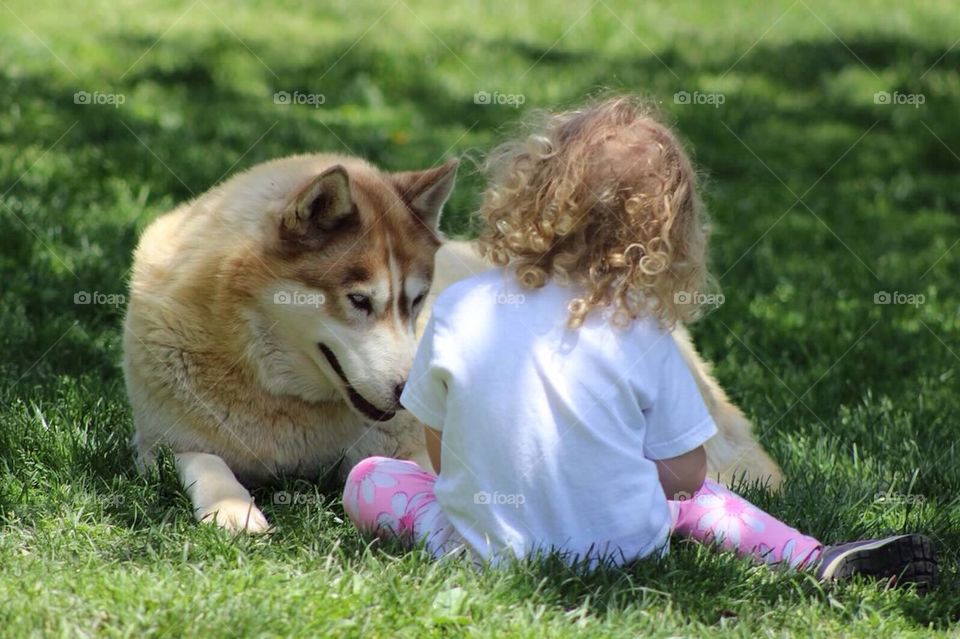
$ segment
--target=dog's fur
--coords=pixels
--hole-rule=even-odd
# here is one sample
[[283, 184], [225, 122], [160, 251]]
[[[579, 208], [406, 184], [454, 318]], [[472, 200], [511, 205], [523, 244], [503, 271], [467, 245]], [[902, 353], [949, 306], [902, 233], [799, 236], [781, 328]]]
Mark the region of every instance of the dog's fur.
[[135, 421], [134, 443], [143, 465], [152, 463], [158, 444], [171, 446], [179, 472], [199, 519], [211, 519], [230, 529], [264, 530], [269, 526], [241, 483], [260, 483], [282, 474], [313, 476], [343, 456], [345, 467], [373, 454], [415, 457], [424, 451], [422, 427], [405, 412], [393, 417], [415, 348], [414, 323], [432, 279], [434, 254], [440, 243], [434, 232], [442, 206], [454, 185], [456, 162], [422, 172], [387, 174], [356, 158], [328, 155], [290, 157], [256, 166], [155, 221], [145, 232], [136, 251], [124, 335], [124, 370]]
[[[311, 476], [342, 458], [344, 469], [373, 454], [407, 457], [426, 464], [422, 428], [397, 402], [415, 351], [416, 326], [422, 327], [434, 295], [455, 280], [488, 268], [465, 243], [452, 243], [438, 252], [437, 223], [455, 179], [456, 162], [420, 172], [386, 173], [355, 157], [306, 154], [260, 164], [156, 220], [145, 232], [136, 251], [124, 337], [124, 371], [135, 420], [135, 443], [141, 466], [151, 465], [159, 445], [170, 446], [196, 516], [232, 530], [265, 531], [270, 527], [243, 484], [261, 483], [282, 474]], [[752, 438], [749, 421], [727, 399], [681, 329], [675, 335], [721, 432], [707, 446], [712, 471], [727, 479], [735, 473], [779, 484], [779, 469]], [[428, 297], [436, 258], [438, 278]]]

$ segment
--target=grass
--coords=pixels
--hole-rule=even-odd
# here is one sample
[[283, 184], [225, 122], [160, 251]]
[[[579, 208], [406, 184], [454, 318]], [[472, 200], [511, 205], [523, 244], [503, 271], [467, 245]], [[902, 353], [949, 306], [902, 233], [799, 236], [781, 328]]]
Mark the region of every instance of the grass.
[[[819, 2], [638, 3], [603, 0], [592, 7], [551, 3], [349, 2], [319, 3], [90, 3], [78, 11], [56, 3], [3, 0], [0, 11], [0, 502], [0, 635], [215, 636], [664, 636], [843, 635], [879, 637], [950, 633], [960, 614], [957, 561], [960, 548], [960, 466], [956, 444], [960, 355], [960, 218], [959, 48], [960, 16], [945, 3]], [[641, 91], [660, 101], [689, 141], [707, 177], [706, 197], [715, 220], [714, 261], [726, 302], [694, 329], [699, 345], [789, 478], [782, 495], [742, 487], [759, 505], [828, 542], [901, 531], [926, 531], [940, 544], [944, 584], [926, 599], [858, 583], [825, 589], [802, 576], [778, 573], [702, 548], [678, 543], [667, 560], [584, 576], [546, 563], [481, 575], [460, 564], [435, 565], [419, 554], [366, 544], [342, 519], [335, 486], [291, 481], [256, 493], [278, 531], [266, 539], [237, 538], [194, 524], [168, 459], [152, 477], [137, 475], [128, 441], [132, 426], [120, 371], [120, 324], [124, 295], [132, 247], [147, 222], [228, 174], [272, 157], [310, 150], [347, 150], [392, 169], [424, 167], [456, 153], [476, 158], [530, 109], [567, 104], [604, 88]], [[448, 209], [447, 232], [468, 235], [482, 182], [468, 169]], [[323, 107], [274, 104], [276, 91], [323, 94]], [[480, 90], [524, 97], [521, 108], [473, 103]], [[280, 488], [308, 495], [307, 505], [272, 505], [270, 495]], [[123, 95], [123, 104], [76, 104], [76, 91], [104, 95]], [[921, 105], [874, 103], [876, 91], [925, 99]], [[875, 294], [913, 295], [914, 304], [876, 304]], [[717, 103], [721, 105], [675, 103], [679, 91]], [[101, 304], [75, 304], [79, 292], [100, 293]]]

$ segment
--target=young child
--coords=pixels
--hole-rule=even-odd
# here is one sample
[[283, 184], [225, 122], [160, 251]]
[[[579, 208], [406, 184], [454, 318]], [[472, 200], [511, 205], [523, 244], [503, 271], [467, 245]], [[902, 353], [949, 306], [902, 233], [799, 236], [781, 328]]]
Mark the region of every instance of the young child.
[[617, 97], [549, 116], [538, 132], [497, 148], [490, 157], [490, 183], [480, 212], [487, 226], [478, 241], [482, 252], [499, 268], [457, 283], [438, 296], [400, 402], [426, 425], [428, 449], [438, 477], [423, 471], [412, 462], [382, 458], [365, 459], [351, 471], [344, 494], [344, 509], [360, 529], [424, 544], [436, 557], [464, 549], [477, 559], [493, 563], [557, 551], [569, 561], [623, 563], [667, 550], [670, 533], [720, 545], [769, 563], [811, 570], [824, 580], [859, 574], [931, 587], [937, 570], [932, 544], [925, 536], [907, 535], [828, 548], [772, 517], [722, 486], [707, 479], [703, 445], [717, 430], [669, 332], [677, 323], [694, 321], [701, 311], [694, 303], [708, 287], [706, 218], [697, 193], [695, 171], [673, 132], [633, 98]]

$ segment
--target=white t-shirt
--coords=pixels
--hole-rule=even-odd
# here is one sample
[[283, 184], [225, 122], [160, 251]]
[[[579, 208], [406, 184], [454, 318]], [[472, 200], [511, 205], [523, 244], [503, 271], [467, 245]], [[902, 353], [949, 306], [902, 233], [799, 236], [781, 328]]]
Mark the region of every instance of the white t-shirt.
[[415, 417], [442, 433], [441, 471], [435, 486], [436, 498], [453, 527], [482, 558], [495, 562], [509, 556], [524, 557], [542, 551], [561, 551], [570, 561], [608, 558], [620, 563], [666, 549], [670, 526], [668, 507], [653, 460], [679, 456], [703, 444], [717, 429], [671, 336], [650, 319], [640, 319], [626, 329], [614, 328], [600, 312], [592, 313], [578, 330], [566, 329], [572, 289], [551, 283], [537, 290], [522, 289], [512, 271], [496, 269], [454, 284], [437, 298], [400, 401]]

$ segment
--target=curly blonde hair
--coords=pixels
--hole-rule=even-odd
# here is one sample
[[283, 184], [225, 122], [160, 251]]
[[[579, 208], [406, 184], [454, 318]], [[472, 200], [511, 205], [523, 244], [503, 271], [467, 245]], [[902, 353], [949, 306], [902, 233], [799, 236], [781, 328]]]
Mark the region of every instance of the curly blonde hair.
[[612, 307], [614, 324], [625, 326], [641, 316], [653, 316], [667, 330], [679, 322], [692, 322], [701, 315], [705, 291], [714, 284], [707, 268], [708, 220], [697, 191], [696, 172], [674, 132], [662, 122], [654, 110], [635, 97], [619, 96], [592, 102], [580, 108], [546, 115], [534, 132], [501, 145], [489, 154], [486, 164], [488, 182], [480, 212], [486, 226], [478, 239], [480, 252], [497, 265], [515, 267], [520, 283], [529, 288], [540, 288], [551, 278], [561, 284], [575, 283], [585, 290], [570, 302], [568, 326], [578, 328], [592, 310]]

